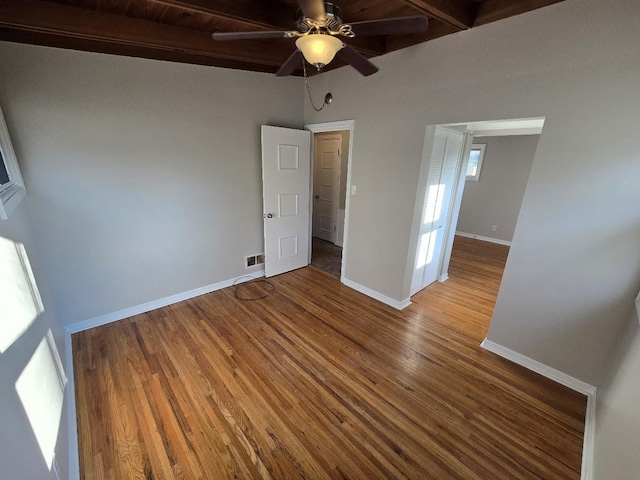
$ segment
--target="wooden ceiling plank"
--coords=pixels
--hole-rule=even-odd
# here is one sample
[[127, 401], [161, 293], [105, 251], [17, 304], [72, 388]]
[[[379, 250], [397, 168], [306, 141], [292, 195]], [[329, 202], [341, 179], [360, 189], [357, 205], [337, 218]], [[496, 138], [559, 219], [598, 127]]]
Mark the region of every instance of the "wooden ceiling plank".
[[247, 0], [217, 0], [213, 2], [209, 0], [146, 0], [152, 3], [175, 7], [190, 11], [209, 14], [227, 19], [233, 19], [245, 23], [271, 30], [276, 29], [288, 30], [293, 29], [296, 21], [295, 10], [289, 9], [285, 6], [275, 2], [267, 2]]
[[395, 18], [415, 15], [418, 13], [415, 8], [401, 1], [377, 0], [350, 0], [352, 1], [338, 0], [343, 13], [343, 19], [348, 23], [364, 21], [387, 18]]
[[265, 41], [223, 42], [214, 42], [207, 33], [120, 16], [101, 13], [53, 3], [31, 0], [0, 0], [0, 26], [13, 29], [52, 34], [80, 39], [96, 40], [120, 44], [187, 53], [267, 65], [277, 66], [288, 57], [292, 50], [290, 45], [285, 43], [281, 47]]
[[422, 43], [460, 31], [456, 27], [440, 22], [431, 22], [431, 23], [427, 32], [423, 34], [411, 35], [406, 36], [388, 37], [386, 45], [389, 52], [398, 50]]
[[454, 0], [398, 0], [420, 12], [455, 27], [460, 30], [465, 30], [472, 27], [475, 19], [475, 11], [477, 7], [474, 3], [468, 1]]
[[518, 2], [514, 2], [511, 0], [486, 0], [479, 5], [475, 21], [473, 26], [478, 26], [523, 13], [560, 2], [564, 0], [522, 0]]

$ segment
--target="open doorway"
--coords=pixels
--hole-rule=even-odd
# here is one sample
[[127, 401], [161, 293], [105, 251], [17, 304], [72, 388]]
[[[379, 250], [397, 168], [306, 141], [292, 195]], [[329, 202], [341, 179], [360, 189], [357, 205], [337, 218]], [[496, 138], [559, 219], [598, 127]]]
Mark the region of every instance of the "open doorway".
[[314, 134], [312, 161], [313, 165], [312, 206], [312, 253], [311, 264], [332, 275], [340, 277], [341, 273], [346, 195], [346, 168], [348, 164], [348, 150], [350, 131], [323, 132]]
[[417, 246], [412, 271], [411, 296], [437, 280], [441, 282], [449, 279], [449, 267], [453, 251], [468, 259], [476, 252], [478, 256], [495, 254], [496, 261], [504, 266], [515, 228], [538, 140], [545, 118], [535, 118], [453, 124], [427, 127], [420, 180], [419, 194], [414, 215], [414, 228]]
[[348, 207], [347, 191], [349, 182], [349, 172], [353, 121], [310, 125], [305, 127], [313, 132], [312, 145], [311, 192], [311, 219], [310, 234], [312, 242], [310, 264], [334, 276], [341, 278], [344, 272], [343, 267], [346, 248], [346, 222]]

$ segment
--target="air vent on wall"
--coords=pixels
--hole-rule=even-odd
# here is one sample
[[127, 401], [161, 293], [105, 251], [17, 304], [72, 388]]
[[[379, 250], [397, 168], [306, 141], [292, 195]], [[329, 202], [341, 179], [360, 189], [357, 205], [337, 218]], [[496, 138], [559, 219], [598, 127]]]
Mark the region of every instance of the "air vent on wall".
[[264, 254], [260, 253], [262, 254], [257, 254], [245, 257], [245, 268], [251, 268], [260, 265], [264, 264]]

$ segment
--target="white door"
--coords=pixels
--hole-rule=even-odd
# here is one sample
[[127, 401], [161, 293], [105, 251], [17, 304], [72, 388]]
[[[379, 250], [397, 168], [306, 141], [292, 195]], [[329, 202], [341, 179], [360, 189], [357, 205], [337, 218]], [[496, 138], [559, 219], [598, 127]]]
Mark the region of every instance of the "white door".
[[464, 135], [458, 132], [436, 127], [435, 135], [429, 168], [423, 208], [421, 219], [418, 247], [411, 288], [411, 296], [435, 281], [438, 276], [442, 259], [443, 247], [453, 199], [453, 193], [461, 162], [464, 142]]
[[338, 197], [340, 185], [340, 169], [342, 136], [338, 134], [315, 134], [314, 163], [314, 183], [313, 221], [312, 235], [335, 244], [337, 225], [337, 215]]
[[265, 274], [269, 277], [308, 265], [309, 249], [310, 151], [311, 132], [307, 131], [268, 126], [263, 125], [261, 130], [262, 150], [263, 202], [265, 252]]

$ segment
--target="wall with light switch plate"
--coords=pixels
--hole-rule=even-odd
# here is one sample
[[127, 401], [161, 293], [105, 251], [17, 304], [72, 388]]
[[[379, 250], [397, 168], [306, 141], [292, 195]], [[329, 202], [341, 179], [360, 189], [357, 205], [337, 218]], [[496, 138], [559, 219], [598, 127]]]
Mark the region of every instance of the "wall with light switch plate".
[[350, 199], [345, 253], [346, 280], [400, 305], [407, 304], [416, 242], [411, 231], [426, 126], [487, 120], [547, 117], [537, 147], [487, 339], [553, 369], [600, 388], [594, 459], [587, 443], [585, 479], [592, 478], [588, 463], [595, 459], [595, 479], [633, 479], [640, 469], [640, 450], [638, 410], [639, 333], [625, 328], [640, 285], [640, 165], [638, 159], [637, 126], [640, 122], [638, 83], [640, 76], [640, 11], [636, 0], [570, 0], [372, 59], [381, 71], [365, 79], [347, 67], [310, 79], [313, 90], [331, 91], [335, 100], [329, 108], [317, 113], [305, 105], [305, 124], [349, 118], [355, 120], [351, 181], [358, 186], [358, 195]]
[[570, 0], [372, 59], [381, 71], [367, 78], [350, 69], [338, 69], [310, 79], [313, 91], [331, 91], [335, 102], [318, 114], [305, 104], [305, 124], [344, 119], [355, 119], [351, 181], [358, 186], [358, 195], [350, 197], [345, 256], [346, 279], [403, 306], [408, 301], [416, 240], [411, 233], [426, 126], [486, 120], [546, 117], [529, 177], [504, 277], [488, 335], [490, 340], [592, 385], [603, 379], [606, 360], [614, 347], [640, 284], [640, 179], [636, 126], [640, 121], [640, 97], [637, 93], [640, 74], [640, 12], [635, 1]]

